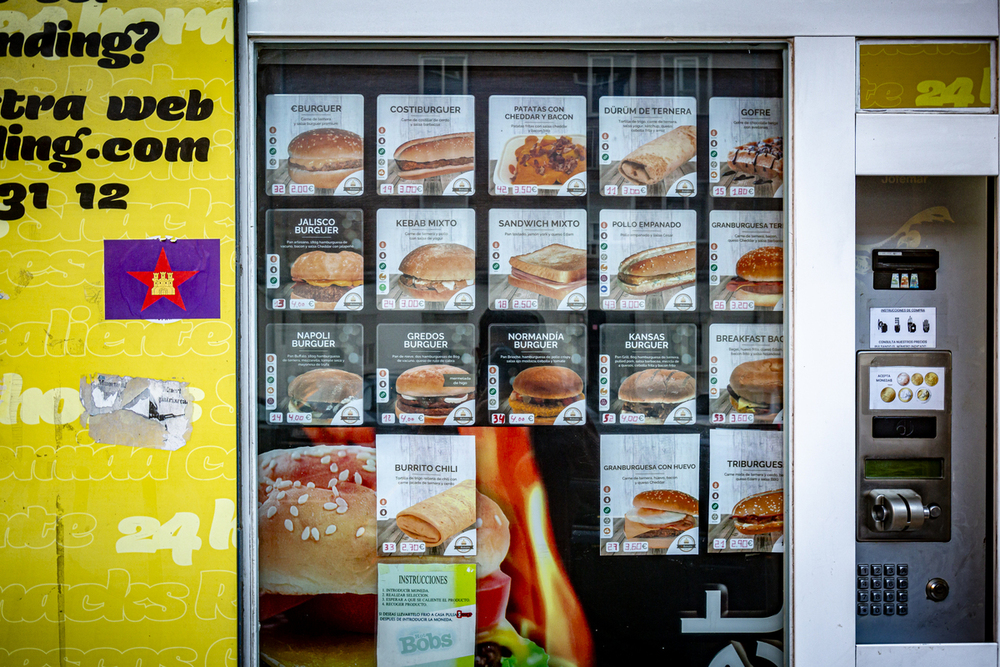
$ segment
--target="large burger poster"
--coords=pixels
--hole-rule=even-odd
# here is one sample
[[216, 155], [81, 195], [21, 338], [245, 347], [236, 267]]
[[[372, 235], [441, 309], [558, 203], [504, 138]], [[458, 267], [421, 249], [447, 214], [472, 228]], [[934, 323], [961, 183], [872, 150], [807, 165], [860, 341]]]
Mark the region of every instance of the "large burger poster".
[[109, 2], [11, 2], [0, 13], [4, 155], [0, 168], [0, 352], [3, 361], [0, 401], [0, 665], [236, 665], [237, 644], [236, 364], [235, 309], [234, 9], [231, 2], [113, 0]]

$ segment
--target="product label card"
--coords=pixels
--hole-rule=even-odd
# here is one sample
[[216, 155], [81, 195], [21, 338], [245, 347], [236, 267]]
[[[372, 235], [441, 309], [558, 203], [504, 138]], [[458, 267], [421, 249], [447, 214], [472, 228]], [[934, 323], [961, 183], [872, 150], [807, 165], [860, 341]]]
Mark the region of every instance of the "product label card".
[[493, 325], [489, 327], [488, 407], [491, 425], [580, 425], [586, 421], [585, 391], [587, 346], [585, 324], [564, 324], [560, 325]]
[[920, 308], [870, 308], [870, 347], [876, 349], [896, 349], [900, 348], [931, 349], [936, 348], [936, 307], [922, 307]]
[[378, 551], [381, 556], [404, 555], [468, 556], [476, 554], [476, 523], [477, 519], [475, 437], [471, 436], [421, 435], [380, 435], [376, 437], [378, 489], [377, 496]]
[[377, 215], [377, 305], [380, 310], [424, 310], [469, 311], [475, 307], [475, 211], [471, 209], [379, 209]]
[[694, 324], [672, 325], [640, 324], [629, 325], [604, 324], [600, 326], [599, 385], [599, 408], [602, 424], [664, 425], [685, 425], [694, 423], [696, 416], [696, 393], [697, 328]]
[[263, 384], [265, 395], [265, 419], [271, 424], [308, 425], [360, 425], [363, 420], [363, 327], [359, 324], [336, 325], [324, 324], [269, 324], [266, 328], [265, 375]]
[[711, 309], [737, 311], [760, 310], [783, 310], [784, 300], [784, 241], [782, 213], [778, 211], [743, 211], [713, 210], [710, 214], [709, 277]]
[[600, 148], [599, 153], [601, 193], [605, 196], [648, 196], [691, 197], [697, 193], [696, 132], [697, 104], [694, 97], [600, 97]]
[[586, 161], [587, 157], [587, 117], [586, 98], [582, 96], [510, 96], [490, 96], [489, 140], [490, 179], [488, 192], [492, 195], [538, 195], [581, 196], [587, 193]]
[[601, 454], [601, 504], [599, 521], [601, 533], [601, 555], [686, 555], [698, 553], [698, 541], [700, 436], [696, 433], [669, 435], [602, 435], [600, 440]]
[[741, 552], [784, 552], [784, 506], [784, 457], [782, 432], [772, 431], [713, 429], [710, 433], [710, 491], [708, 553]]
[[473, 96], [420, 95], [378, 95], [378, 118], [377, 178], [380, 195], [424, 195], [469, 196], [475, 191], [475, 113]]
[[944, 367], [916, 367], [906, 366], [878, 367], [870, 366], [869, 371], [869, 410], [930, 410], [943, 411], [945, 407], [945, 390], [946, 376]]
[[782, 197], [784, 176], [782, 98], [734, 97], [712, 97], [709, 103], [709, 180], [713, 196], [763, 198]]
[[690, 311], [696, 309], [696, 245], [697, 235], [696, 212], [692, 210], [605, 210], [600, 211], [600, 284], [599, 293], [602, 310], [621, 310]]
[[779, 324], [711, 324], [709, 332], [710, 387], [709, 392], [712, 425], [765, 424], [783, 422], [783, 327]]
[[267, 195], [324, 195], [357, 196], [363, 194], [364, 182], [364, 100], [362, 95], [266, 95], [265, 162], [265, 190]]
[[494, 310], [558, 310], [583, 311], [587, 310], [587, 218], [585, 210], [539, 209], [490, 209], [489, 307]]
[[476, 608], [476, 564], [404, 564], [378, 563], [378, 601], [377, 664], [381, 667], [475, 667]]
[[302, 210], [268, 210], [266, 216], [266, 244], [265, 277], [268, 309], [360, 311], [364, 305], [363, 214], [361, 210], [306, 209]]
[[471, 426], [475, 422], [476, 332], [473, 324], [380, 324], [377, 328], [376, 354], [377, 360], [375, 397], [380, 424]]

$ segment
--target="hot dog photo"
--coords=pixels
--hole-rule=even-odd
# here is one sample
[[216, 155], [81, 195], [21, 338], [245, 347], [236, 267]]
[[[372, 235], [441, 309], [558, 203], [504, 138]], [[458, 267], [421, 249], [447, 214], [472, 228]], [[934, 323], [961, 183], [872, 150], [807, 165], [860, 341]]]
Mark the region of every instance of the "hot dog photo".
[[711, 151], [709, 167], [709, 181], [713, 197], [779, 198], [783, 196], [784, 171], [783, 128], [783, 102], [782, 98], [750, 97], [711, 97], [709, 105], [709, 144]]

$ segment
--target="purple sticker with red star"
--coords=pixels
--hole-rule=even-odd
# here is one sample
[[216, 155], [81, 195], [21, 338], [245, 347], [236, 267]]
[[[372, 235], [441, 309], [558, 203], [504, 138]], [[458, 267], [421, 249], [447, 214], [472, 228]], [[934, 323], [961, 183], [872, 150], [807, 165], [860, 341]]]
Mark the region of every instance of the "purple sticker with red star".
[[104, 240], [105, 300], [105, 320], [127, 319], [160, 320], [187, 319], [212, 319], [220, 317], [220, 243], [218, 239], [165, 241], [155, 240]]

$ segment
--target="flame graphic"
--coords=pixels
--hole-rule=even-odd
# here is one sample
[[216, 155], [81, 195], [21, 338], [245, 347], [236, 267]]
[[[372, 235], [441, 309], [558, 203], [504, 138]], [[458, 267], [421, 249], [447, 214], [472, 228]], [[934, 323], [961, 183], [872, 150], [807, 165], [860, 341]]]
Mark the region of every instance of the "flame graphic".
[[477, 445], [477, 479], [479, 490], [497, 502], [510, 520], [511, 547], [502, 569], [513, 579], [507, 617], [519, 633], [537, 643], [550, 655], [552, 667], [591, 667], [593, 663], [593, 643], [585, 615], [559, 559], [549, 518], [546, 496], [534, 458], [528, 428], [462, 428], [461, 433], [475, 436]]

